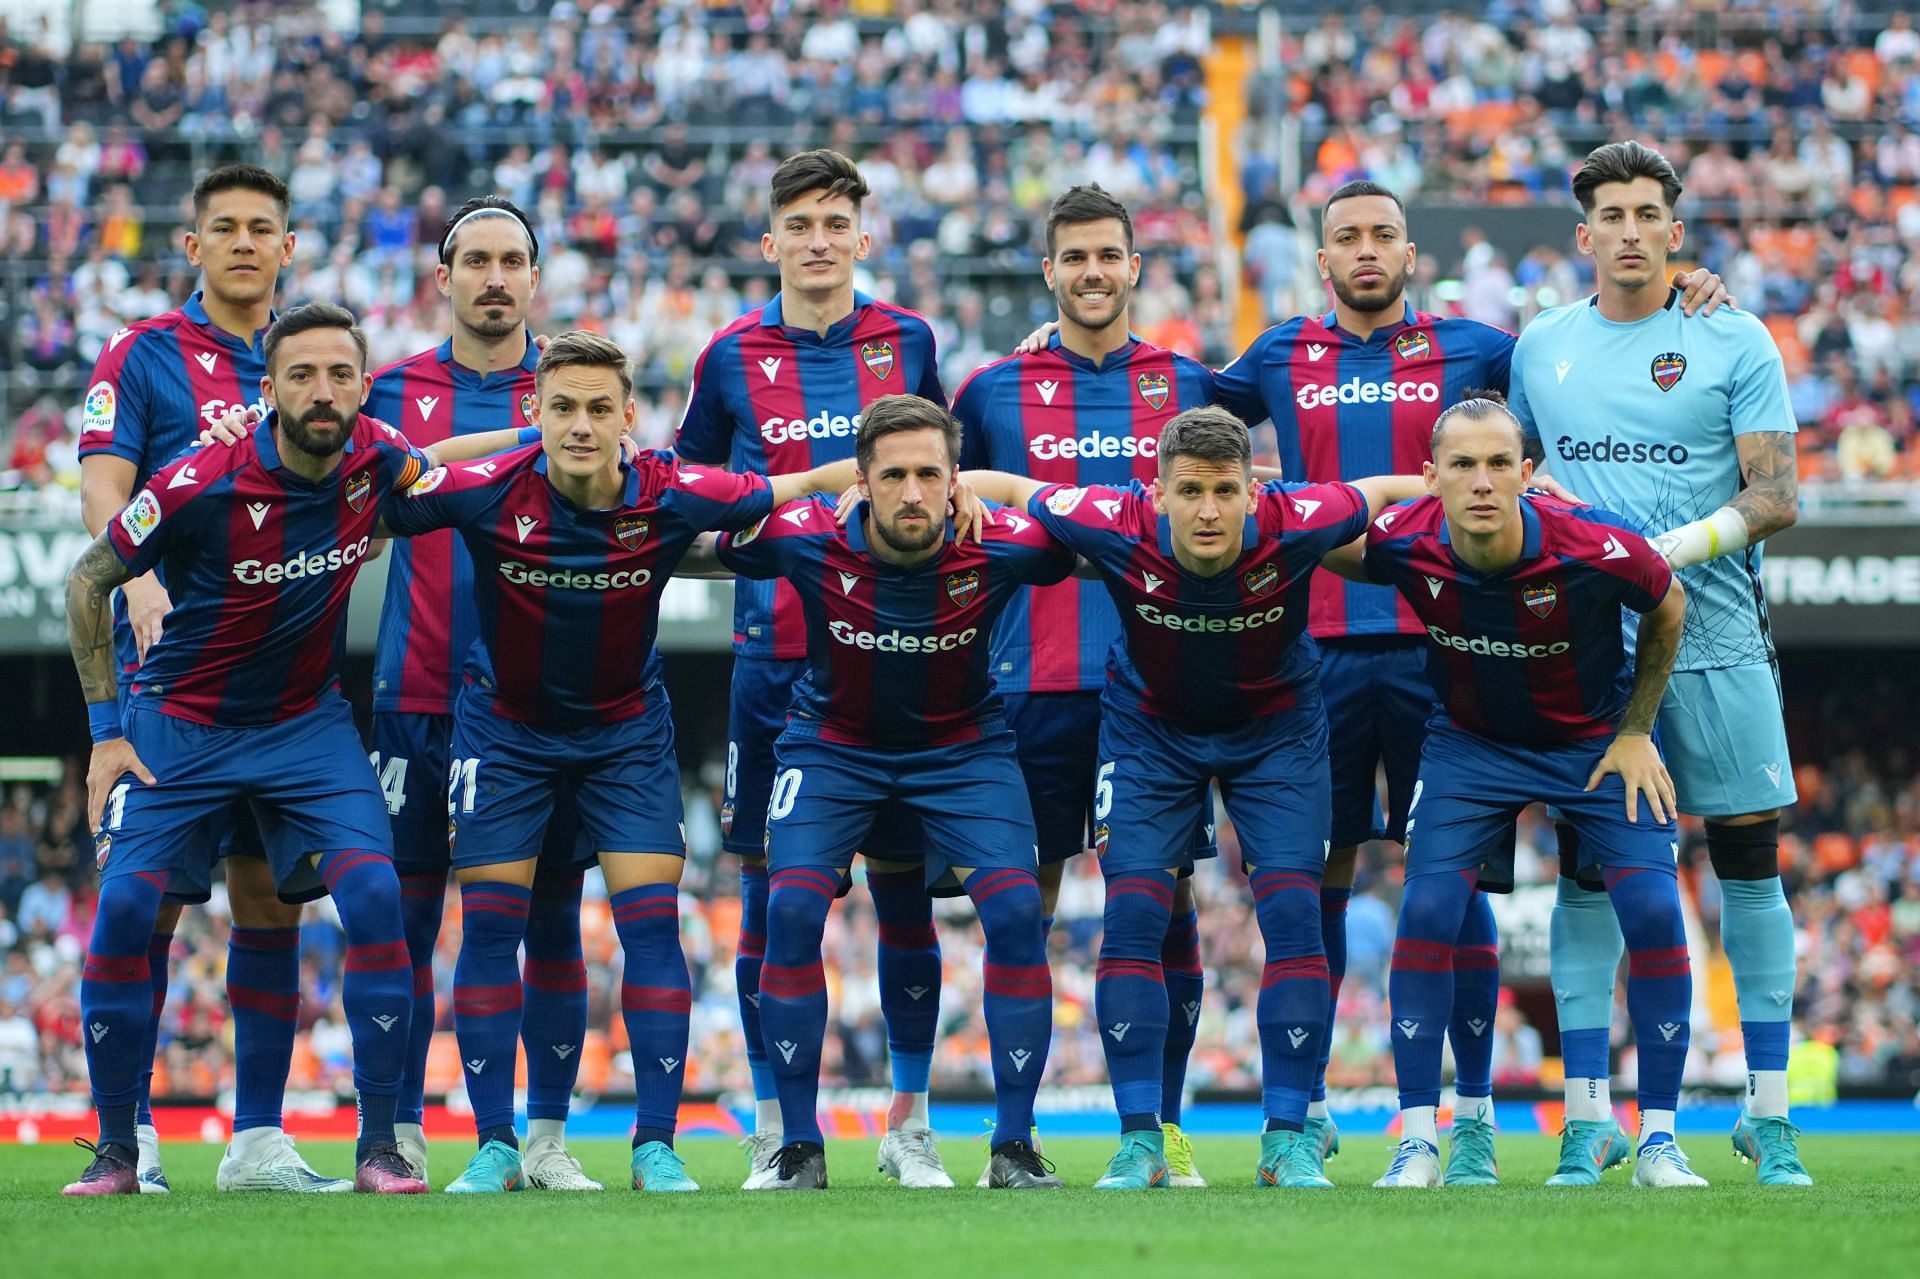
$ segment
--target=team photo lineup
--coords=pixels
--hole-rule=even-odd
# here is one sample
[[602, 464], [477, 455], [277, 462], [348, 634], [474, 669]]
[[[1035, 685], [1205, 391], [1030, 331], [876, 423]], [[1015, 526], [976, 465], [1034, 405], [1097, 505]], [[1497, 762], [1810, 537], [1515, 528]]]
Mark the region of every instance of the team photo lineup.
[[[1384, 172], [1314, 182], [1297, 233], [1316, 272], [1285, 316], [1215, 360], [1151, 341], [1137, 302], [1160, 261], [1134, 193], [1087, 178], [1045, 191], [1026, 235], [1053, 317], [1007, 349], [956, 362], [940, 346], [953, 324], [867, 291], [892, 189], [841, 137], [783, 151], [771, 125], [750, 185], [729, 182], [767, 287], [737, 295], [668, 386], [594, 301], [543, 327], [553, 220], [508, 184], [452, 189], [421, 252], [438, 327], [396, 361], [349, 289], [296, 289], [299, 177], [233, 145], [173, 194], [192, 293], [107, 334], [86, 375], [74, 447], [86, 547], [64, 571], [65, 631], [92, 745], [82, 788], [98, 893], [75, 961], [73, 1028], [96, 1129], [63, 1181], [36, 1171], [35, 1197], [179, 1196], [182, 1131], [170, 1131], [163, 1012], [193, 914], [224, 912], [232, 1102], [211, 1184], [266, 1195], [840, 1190], [863, 1159], [902, 1189], [1328, 1191], [1514, 1186], [1495, 1103], [1497, 1029], [1512, 1022], [1497, 914], [1538, 853], [1551, 883], [1543, 960], [1560, 1049], [1550, 1164], [1525, 1184], [1572, 1189], [1815, 1188], [1826, 1151], [1801, 1152], [1795, 998], [1808, 961], [1783, 871], [1799, 789], [1761, 553], [1802, 512], [1799, 390], [1776, 336], [1686, 218], [1695, 173], [1648, 127], [1567, 156], [1532, 200], [1570, 234], [1590, 286], [1507, 326], [1423, 300], [1420, 209]], [[674, 591], [727, 582], [733, 607], [715, 867], [690, 876], [690, 790], [668, 688]], [[1201, 945], [1222, 873], [1241, 910], [1252, 1125], [1230, 1159], [1182, 1127], [1207, 978]], [[1398, 1114], [1365, 1145], [1340, 1132], [1342, 986], [1369, 844], [1385, 849], [1399, 888], [1367, 1009]], [[338, 927], [336, 1057], [351, 1077], [352, 1150], [296, 1147], [287, 1102], [312, 1023], [303, 923], [320, 910]], [[752, 1111], [726, 1164], [688, 1151], [688, 1108], [711, 1091], [700, 995], [713, 955], [727, 957]], [[618, 1179], [567, 1141], [586, 1083], [591, 1002], [631, 1052], [632, 1125]], [[837, 1118], [847, 936], [867, 948], [886, 1102], [857, 1134]], [[1048, 1154], [1048, 1066], [1070, 1021], [1090, 1032], [1104, 1167]], [[955, 989], [965, 993], [991, 1131], [963, 1170], [935, 1129]], [[1738, 1112], [1710, 1137], [1684, 1117], [1706, 1000], [1735, 1009]], [[349, 661], [349, 599], [361, 571], [381, 570], [369, 725]], [[737, 933], [715, 946], [689, 894], [737, 896]], [[603, 899], [616, 976], [590, 997], [591, 920]], [[1093, 963], [1063, 973], [1069, 907], [1092, 919]], [[957, 977], [935, 924], [977, 931], [977, 972]], [[657, 122], [661, 163], [688, 166], [684, 124]], [[1718, 909], [1704, 926], [1689, 879], [1709, 865]], [[453, 1090], [433, 1063], [436, 1032], [458, 1046]], [[844, 932], [848, 895], [870, 899], [871, 925]], [[1630, 1039], [1632, 1101], [1614, 1096]]]

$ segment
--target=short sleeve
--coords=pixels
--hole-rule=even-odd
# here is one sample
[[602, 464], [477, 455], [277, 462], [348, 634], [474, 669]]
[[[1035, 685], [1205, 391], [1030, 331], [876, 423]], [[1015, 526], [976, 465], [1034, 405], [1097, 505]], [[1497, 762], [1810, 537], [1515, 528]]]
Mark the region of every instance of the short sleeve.
[[1511, 399], [1513, 353], [1517, 342], [1515, 336], [1493, 326], [1482, 326], [1479, 336], [1483, 350], [1484, 388], [1494, 390]]
[[974, 372], [962, 383], [953, 401], [952, 412], [963, 426], [962, 445], [959, 462], [959, 470], [989, 469], [992, 465], [992, 450], [987, 436], [986, 413], [991, 393], [991, 380], [984, 368]]
[[1526, 396], [1526, 350], [1529, 335], [1522, 333], [1508, 353], [1508, 371], [1507, 400], [1509, 409], [1522, 426], [1525, 439], [1531, 444], [1537, 443], [1541, 436]]
[[184, 515], [196, 498], [206, 491], [205, 474], [196, 480], [193, 468], [206, 457], [201, 450], [192, 448], [154, 475], [147, 486], [138, 491], [107, 526], [106, 535], [115, 552], [136, 576], [148, 572], [159, 564], [181, 533]]
[[722, 339], [716, 338], [702, 351], [695, 364], [685, 412], [674, 442], [674, 451], [690, 461], [707, 465], [722, 465], [728, 460], [732, 445], [733, 423], [725, 401], [721, 360], [715, 353]]
[[446, 467], [437, 467], [427, 471], [397, 497], [382, 508], [381, 519], [388, 531], [398, 536], [409, 537], [459, 525], [461, 518], [453, 492], [443, 488], [450, 474]]
[[1626, 588], [1621, 603], [1636, 612], [1647, 613], [1657, 608], [1666, 596], [1674, 577], [1673, 570], [1664, 557], [1638, 533], [1622, 528], [1612, 534], [1614, 541], [1610, 544], [1626, 549], [1625, 563], [1617, 562], [1608, 565], [1624, 583]]
[[1274, 330], [1269, 330], [1256, 339], [1242, 355], [1214, 374], [1212, 378], [1215, 403], [1231, 411], [1251, 428], [1270, 416], [1260, 387], [1259, 376]]
[[1123, 533], [1121, 515], [1128, 495], [1120, 490], [1097, 486], [1083, 487], [1058, 483], [1040, 490], [1028, 500], [1027, 511], [1053, 537], [1075, 553], [1094, 560], [1113, 538]]
[[673, 474], [663, 500], [671, 504], [694, 530], [704, 531], [713, 529], [739, 530], [766, 518], [773, 509], [772, 490], [767, 478], [756, 474], [735, 472], [669, 460]]
[[1791, 405], [1783, 360], [1771, 336], [1758, 321], [1742, 315], [1744, 330], [1735, 348], [1729, 403], [1731, 433], [1736, 436], [1759, 432], [1797, 433], [1797, 419]]
[[1364, 494], [1355, 486], [1342, 482], [1296, 484], [1283, 481], [1270, 481], [1261, 487], [1260, 499], [1262, 506], [1274, 512], [1278, 520], [1267, 527], [1279, 527], [1283, 540], [1304, 543], [1317, 555], [1322, 555], [1361, 536], [1367, 529], [1368, 505]]
[[151, 389], [145, 362], [140, 356], [142, 337], [138, 334], [125, 334], [124, 330], [104, 347], [96, 362], [83, 403], [78, 455], [83, 458], [102, 454], [118, 457], [140, 467], [157, 460], [146, 457], [151, 400]]
[[761, 520], [736, 531], [724, 532], [718, 540], [717, 555], [722, 565], [739, 576], [754, 579], [772, 579], [784, 576], [797, 561], [799, 548], [808, 540], [803, 529], [818, 523], [820, 533], [832, 529], [832, 511], [811, 498], [782, 505]]
[[939, 368], [936, 341], [931, 328], [922, 321], [918, 328], [918, 343], [925, 345], [920, 379], [914, 390], [915, 394], [945, 408], [948, 403], [945, 391], [939, 379]]

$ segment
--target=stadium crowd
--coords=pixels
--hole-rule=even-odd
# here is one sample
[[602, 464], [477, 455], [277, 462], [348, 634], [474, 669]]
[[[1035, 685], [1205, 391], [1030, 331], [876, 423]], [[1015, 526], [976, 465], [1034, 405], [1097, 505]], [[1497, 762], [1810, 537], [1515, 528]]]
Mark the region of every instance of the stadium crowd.
[[[289, 177], [298, 245], [281, 300], [342, 299], [364, 317], [380, 363], [432, 344], [445, 323], [432, 283], [433, 241], [450, 205], [484, 186], [536, 210], [543, 247], [537, 328], [593, 327], [617, 339], [643, 370], [646, 444], [670, 440], [690, 363], [709, 333], [766, 296], [760, 195], [779, 156], [804, 143], [848, 150], [873, 186], [867, 289], [921, 311], [935, 326], [948, 388], [1047, 313], [1034, 266], [1040, 210], [1065, 186], [1093, 179], [1129, 203], [1149, 267], [1132, 306], [1142, 336], [1220, 365], [1237, 353], [1197, 156], [1207, 10], [1154, 4], [823, 3], [772, 6], [556, 5], [549, 25], [502, 35], [456, 16], [436, 36], [395, 35], [372, 6], [357, 33], [326, 31], [310, 6], [257, 4], [175, 10], [160, 38], [56, 49], [45, 31], [0, 27], [0, 94], [9, 128], [0, 156], [0, 371], [6, 387], [6, 467], [16, 487], [77, 486], [74, 434], [84, 373], [118, 327], [172, 306], [191, 286], [171, 231], [195, 161], [242, 155]], [[1655, 138], [1683, 169], [1692, 250], [1769, 324], [1787, 357], [1809, 476], [1863, 478], [1920, 475], [1920, 308], [1920, 34], [1901, 16], [1868, 42], [1820, 5], [1760, 27], [1703, 23], [1691, 9], [1578, 17], [1572, 4], [1494, 2], [1417, 23], [1369, 10], [1287, 30], [1275, 102], [1301, 122], [1303, 185], [1289, 192], [1265, 143], [1244, 147], [1245, 275], [1268, 321], [1321, 305], [1303, 210], [1346, 179], [1367, 175], [1422, 201], [1560, 203], [1567, 162], [1604, 135]], [[1844, 1082], [1920, 1087], [1920, 784], [1900, 761], [1834, 751], [1800, 770], [1804, 801], [1783, 844], [1800, 936], [1799, 1036], [1833, 1047]], [[53, 788], [13, 787], [0, 814], [0, 1090], [83, 1090], [76, 964], [91, 924], [92, 877], [75, 769]], [[1257, 932], [1228, 836], [1199, 881], [1208, 985], [1193, 1086], [1256, 1086]], [[692, 1088], [745, 1088], [732, 980], [736, 901], [715, 863], [715, 800], [689, 793], [693, 862], [681, 902], [695, 991]], [[218, 899], [179, 931], [156, 1092], [208, 1096], [231, 1085], [231, 1030], [224, 1013], [225, 918]], [[1591, 277], [1563, 244], [1540, 244], [1512, 262], [1488, 239], [1429, 245], [1415, 301], [1517, 328], [1547, 299], [1580, 296]], [[1389, 861], [1371, 854], [1349, 918], [1350, 965], [1329, 1078], [1337, 1087], [1391, 1083], [1382, 1003], [1398, 883]], [[1056, 929], [1055, 1083], [1100, 1083], [1105, 1069], [1089, 1013], [1102, 898], [1095, 867], [1070, 871]], [[828, 932], [836, 1015], [825, 1070], [842, 1084], [885, 1082], [870, 909], [857, 891]], [[338, 989], [343, 937], [324, 903], [307, 914], [297, 1087], [347, 1090], [351, 1077]], [[947, 970], [935, 1088], [987, 1084], [977, 941], [963, 901], [940, 928]], [[586, 920], [595, 1028], [582, 1086], [623, 1088], [617, 947], [603, 899]], [[1500, 1081], [1539, 1082], [1540, 1035], [1514, 1006], [1501, 1012]], [[1726, 1082], [1741, 1069], [1737, 1034], [1696, 1036], [1690, 1079]], [[1521, 863], [1549, 883], [1544, 826], [1526, 826]], [[1717, 897], [1696, 838], [1696, 908], [1710, 921]], [[443, 993], [459, 946], [456, 901], [438, 951]], [[448, 1029], [432, 1088], [459, 1086]]]

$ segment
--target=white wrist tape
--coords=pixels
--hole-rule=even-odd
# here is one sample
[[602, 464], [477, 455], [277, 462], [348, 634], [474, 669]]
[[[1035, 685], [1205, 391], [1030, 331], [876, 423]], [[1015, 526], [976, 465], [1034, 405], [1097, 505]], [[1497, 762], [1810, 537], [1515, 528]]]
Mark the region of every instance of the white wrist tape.
[[1675, 569], [1681, 569], [1745, 549], [1749, 544], [1749, 534], [1745, 517], [1733, 508], [1723, 506], [1707, 517], [1676, 528], [1651, 539], [1653, 545]]

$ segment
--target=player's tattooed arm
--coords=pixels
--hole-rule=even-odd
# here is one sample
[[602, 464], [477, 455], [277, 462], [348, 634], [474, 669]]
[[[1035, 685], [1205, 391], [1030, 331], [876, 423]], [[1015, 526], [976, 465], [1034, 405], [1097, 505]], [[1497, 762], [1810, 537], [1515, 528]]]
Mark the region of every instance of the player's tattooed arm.
[[1675, 786], [1650, 736], [1678, 649], [1684, 622], [1685, 594], [1676, 576], [1658, 607], [1641, 617], [1636, 653], [1634, 680], [1618, 732], [1594, 770], [1585, 789], [1590, 792], [1609, 774], [1619, 773], [1624, 786], [1626, 814], [1630, 822], [1637, 822], [1639, 799], [1644, 793], [1652, 819], [1664, 823], [1675, 810]]
[[90, 704], [114, 701], [118, 695], [118, 680], [113, 649], [111, 597], [114, 590], [133, 578], [111, 544], [107, 534], [102, 534], [87, 548], [67, 577], [66, 614], [71, 650], [85, 700]]
[[1741, 514], [1747, 523], [1749, 545], [1796, 523], [1798, 513], [1798, 478], [1795, 436], [1792, 432], [1760, 432], [1738, 435], [1735, 441], [1743, 489], [1727, 505]]

